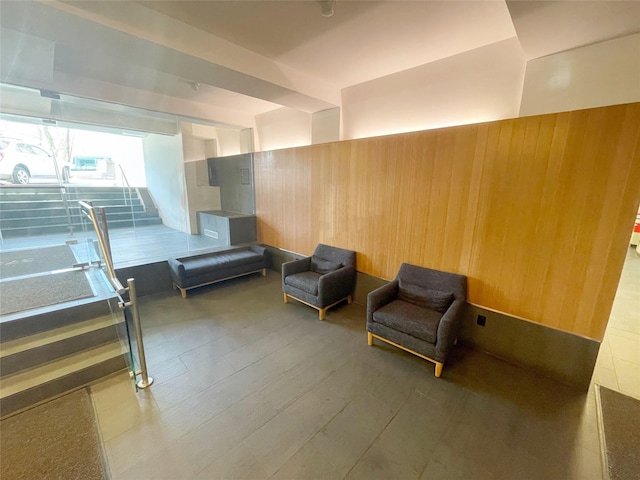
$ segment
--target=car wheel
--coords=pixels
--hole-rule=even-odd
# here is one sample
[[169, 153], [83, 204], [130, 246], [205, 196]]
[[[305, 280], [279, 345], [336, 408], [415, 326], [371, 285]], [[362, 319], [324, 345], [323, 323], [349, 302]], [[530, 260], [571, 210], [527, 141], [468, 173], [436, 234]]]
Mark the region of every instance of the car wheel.
[[70, 181], [70, 172], [68, 168], [64, 168], [62, 172], [62, 179], [63, 183], [69, 183]]
[[13, 178], [15, 183], [22, 184], [27, 184], [29, 183], [30, 175], [28, 171], [23, 167], [19, 166], [16, 166], [13, 173]]

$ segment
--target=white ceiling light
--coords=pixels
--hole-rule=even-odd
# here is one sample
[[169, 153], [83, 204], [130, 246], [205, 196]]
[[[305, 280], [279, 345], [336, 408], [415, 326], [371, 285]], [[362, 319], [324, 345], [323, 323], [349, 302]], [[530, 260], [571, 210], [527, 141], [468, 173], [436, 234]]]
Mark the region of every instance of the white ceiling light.
[[318, 0], [321, 5], [321, 12], [322, 16], [327, 17], [331, 17], [334, 13], [334, 7], [336, 0]]

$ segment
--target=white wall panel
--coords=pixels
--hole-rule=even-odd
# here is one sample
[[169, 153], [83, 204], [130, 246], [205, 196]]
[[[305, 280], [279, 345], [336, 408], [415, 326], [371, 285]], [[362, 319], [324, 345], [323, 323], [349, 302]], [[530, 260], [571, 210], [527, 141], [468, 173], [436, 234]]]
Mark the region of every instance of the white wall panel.
[[513, 38], [458, 55], [348, 88], [343, 90], [343, 139], [350, 139], [367, 137], [517, 117], [519, 108], [525, 69], [525, 59], [517, 39]]
[[640, 101], [640, 34], [636, 34], [532, 60], [527, 63], [520, 114], [525, 116], [628, 103]]
[[184, 214], [187, 210], [187, 202], [185, 188], [183, 149], [183, 142], [182, 135], [169, 136], [163, 135], [151, 134], [143, 139], [143, 146], [145, 161], [145, 169], [148, 189], [158, 209], [164, 225], [180, 231], [187, 232], [188, 228], [187, 224], [188, 220]]
[[302, 111], [285, 108], [282, 108], [256, 116], [256, 121], [257, 133], [259, 140], [260, 150], [271, 150], [308, 145], [312, 144], [312, 115]]

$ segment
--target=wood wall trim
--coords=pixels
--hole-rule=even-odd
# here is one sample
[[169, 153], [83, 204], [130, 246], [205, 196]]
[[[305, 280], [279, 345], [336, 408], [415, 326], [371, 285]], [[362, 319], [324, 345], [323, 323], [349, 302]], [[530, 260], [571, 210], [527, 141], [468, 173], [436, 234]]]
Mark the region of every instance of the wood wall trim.
[[358, 251], [358, 271], [383, 278], [393, 279], [402, 261], [468, 275], [470, 302], [559, 329], [598, 340], [602, 340], [640, 201], [640, 103], [629, 104], [456, 127], [256, 153], [254, 157], [259, 242], [309, 255], [320, 242]]

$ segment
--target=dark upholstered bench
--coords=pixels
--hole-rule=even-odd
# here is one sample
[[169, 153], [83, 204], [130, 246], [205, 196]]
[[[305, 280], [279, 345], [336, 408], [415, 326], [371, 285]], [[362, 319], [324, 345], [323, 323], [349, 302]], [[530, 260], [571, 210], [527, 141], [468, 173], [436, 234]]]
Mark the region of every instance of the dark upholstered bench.
[[195, 256], [168, 260], [171, 275], [174, 287], [180, 289], [183, 298], [186, 298], [187, 290], [224, 280], [262, 271], [262, 276], [266, 276], [266, 248], [258, 245], [253, 245], [229, 250], [209, 253]]

